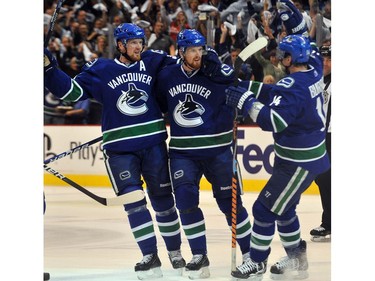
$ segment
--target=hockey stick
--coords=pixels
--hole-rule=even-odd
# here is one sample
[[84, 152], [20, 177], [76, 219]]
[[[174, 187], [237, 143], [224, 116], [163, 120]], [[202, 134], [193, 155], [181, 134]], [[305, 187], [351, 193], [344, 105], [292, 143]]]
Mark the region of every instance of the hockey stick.
[[46, 48], [47, 47], [51, 36], [54, 29], [54, 26], [58, 15], [62, 6], [64, 0], [58, 0], [55, 10], [51, 18], [48, 32], [45, 39], [44, 44], [44, 48]]
[[235, 61], [234, 66], [234, 71], [236, 79], [235, 82], [235, 86], [237, 86], [239, 81], [238, 80], [239, 73], [241, 68], [242, 64], [254, 54], [260, 50], [267, 46], [268, 42], [266, 38], [264, 37], [260, 37], [251, 43], [245, 48], [241, 51]]
[[60, 159], [73, 153], [81, 150], [88, 147], [93, 144], [94, 144], [102, 140], [104, 138], [101, 136], [97, 138], [85, 143], [78, 146], [76, 146], [76, 147], [64, 152], [57, 155], [48, 159], [44, 160], [44, 164], [48, 164], [55, 161]]
[[[238, 123], [237, 119], [238, 115], [238, 111], [236, 108], [233, 124], [233, 156], [232, 179], [232, 220], [231, 227], [232, 237], [231, 244], [232, 248], [231, 257], [231, 270], [234, 271], [236, 270], [236, 238], [237, 216], [237, 190], [239, 186], [241, 194], [243, 194], [242, 181], [239, 165], [237, 159], [237, 139]], [[244, 49], [240, 53], [236, 59], [234, 65], [235, 80], [234, 85], [237, 86], [239, 82], [238, 78], [242, 64], [255, 53], [267, 46], [268, 41], [265, 37], [261, 37], [256, 40], [250, 44]]]
[[55, 176], [73, 187], [77, 189], [99, 203], [106, 206], [114, 206], [127, 204], [135, 202], [142, 200], [146, 196], [142, 190], [137, 190], [117, 197], [109, 198], [104, 198], [97, 195], [91, 192], [75, 182], [65, 176], [59, 172], [51, 168], [44, 164], [44, 170]]

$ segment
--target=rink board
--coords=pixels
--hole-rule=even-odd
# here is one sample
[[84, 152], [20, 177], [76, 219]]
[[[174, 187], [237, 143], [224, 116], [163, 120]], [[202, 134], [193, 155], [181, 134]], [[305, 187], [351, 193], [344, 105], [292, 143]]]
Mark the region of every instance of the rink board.
[[[240, 126], [238, 130], [238, 160], [240, 167], [243, 181], [244, 191], [254, 191], [258, 192], [264, 185], [272, 173], [272, 165], [274, 157], [272, 133], [263, 131], [258, 127]], [[83, 186], [102, 187], [111, 187], [110, 182], [108, 178], [104, 164], [101, 143], [101, 141], [77, 152], [49, 164], [50, 167], [55, 169], [67, 177], [75, 181]], [[44, 126], [44, 159], [50, 158], [96, 138], [101, 135], [100, 126]], [[44, 181], [45, 185], [66, 185], [63, 181], [52, 175], [45, 172], [44, 177]], [[319, 192], [317, 187], [314, 182], [306, 192], [307, 194], [318, 194]], [[201, 190], [207, 190], [211, 189], [210, 185], [204, 177], [201, 182]]]

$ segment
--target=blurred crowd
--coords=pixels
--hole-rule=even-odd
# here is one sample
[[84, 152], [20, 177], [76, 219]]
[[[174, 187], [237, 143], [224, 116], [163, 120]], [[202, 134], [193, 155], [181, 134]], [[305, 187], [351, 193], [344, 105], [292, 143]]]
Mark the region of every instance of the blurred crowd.
[[[222, 62], [232, 66], [240, 51], [259, 37], [264, 36], [269, 40], [268, 46], [243, 64], [240, 74], [241, 79], [251, 79], [268, 83], [275, 83], [285, 75], [285, 71], [282, 66], [276, 52], [278, 44], [286, 33], [277, 9], [277, 0], [240, 0], [236, 1], [226, 0], [65, 0], [56, 21], [51, 39], [47, 48], [55, 55], [61, 69], [72, 77], [79, 73], [82, 66], [87, 62], [99, 57], [113, 59], [118, 55], [115, 45], [113, 34], [115, 28], [120, 24], [126, 22], [134, 23], [143, 28], [147, 38], [147, 49], [162, 50], [171, 55], [176, 55], [176, 36], [182, 30], [188, 28], [194, 28], [201, 32], [207, 39], [207, 44], [216, 50]], [[45, 124], [100, 124], [100, 105], [94, 101], [90, 101], [86, 104], [62, 104], [45, 90]], [[294, 5], [300, 10], [306, 21], [310, 38], [315, 41], [318, 47], [331, 44], [331, 0], [293, 0]], [[50, 21], [56, 7], [57, 0], [44, 0], [44, 37], [48, 33]]]

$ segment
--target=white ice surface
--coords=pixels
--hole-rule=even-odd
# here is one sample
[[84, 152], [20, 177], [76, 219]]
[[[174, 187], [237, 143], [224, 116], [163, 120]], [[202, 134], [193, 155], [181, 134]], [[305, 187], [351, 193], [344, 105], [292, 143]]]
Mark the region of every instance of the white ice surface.
[[[103, 206], [71, 187], [56, 187], [46, 186], [45, 191], [47, 209], [44, 218], [44, 271], [50, 273], [52, 281], [76, 280], [105, 281], [138, 280], [134, 270], [134, 265], [141, 260], [142, 256], [131, 233], [127, 218], [122, 206], [109, 207]], [[232, 280], [230, 275], [231, 253], [231, 233], [210, 192], [205, 190], [201, 194], [201, 207], [205, 216], [211, 277], [207, 280]], [[331, 281], [331, 243], [318, 243], [310, 241], [309, 231], [319, 225], [321, 217], [320, 197], [316, 195], [303, 195], [298, 210], [301, 224], [302, 236], [307, 242], [309, 269], [309, 281]], [[163, 277], [157, 280], [178, 281], [189, 280], [186, 273], [182, 276], [174, 276], [174, 271], [169, 262], [164, 242], [155, 226], [157, 233], [159, 256], [162, 262]], [[270, 266], [285, 254], [276, 232], [271, 248], [272, 247], [268, 262]], [[243, 197], [247, 210], [251, 216], [251, 207], [256, 197], [257, 193], [246, 193]], [[89, 188], [93, 192], [104, 197], [113, 197], [115, 193], [109, 188]], [[182, 233], [182, 254], [187, 261], [191, 260], [191, 255], [186, 238]], [[241, 255], [237, 246], [237, 264], [242, 263]], [[263, 276], [263, 281], [271, 280], [268, 272]]]

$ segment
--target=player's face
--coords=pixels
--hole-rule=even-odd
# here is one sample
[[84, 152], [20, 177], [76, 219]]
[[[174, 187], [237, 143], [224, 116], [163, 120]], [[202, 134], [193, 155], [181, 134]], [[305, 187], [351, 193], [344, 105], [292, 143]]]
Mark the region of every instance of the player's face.
[[143, 40], [141, 39], [130, 39], [132, 40], [128, 40], [126, 46], [126, 52], [128, 56], [133, 60], [131, 61], [138, 61], [141, 59], [141, 55], [143, 47]]
[[186, 63], [190, 68], [195, 69], [195, 70], [200, 68], [201, 66], [201, 61], [203, 53], [203, 47], [201, 46], [197, 46], [199, 47], [188, 47], [185, 52], [184, 57], [184, 63]]
[[326, 56], [324, 57], [323, 58], [323, 75], [325, 76], [331, 73], [331, 58]]

